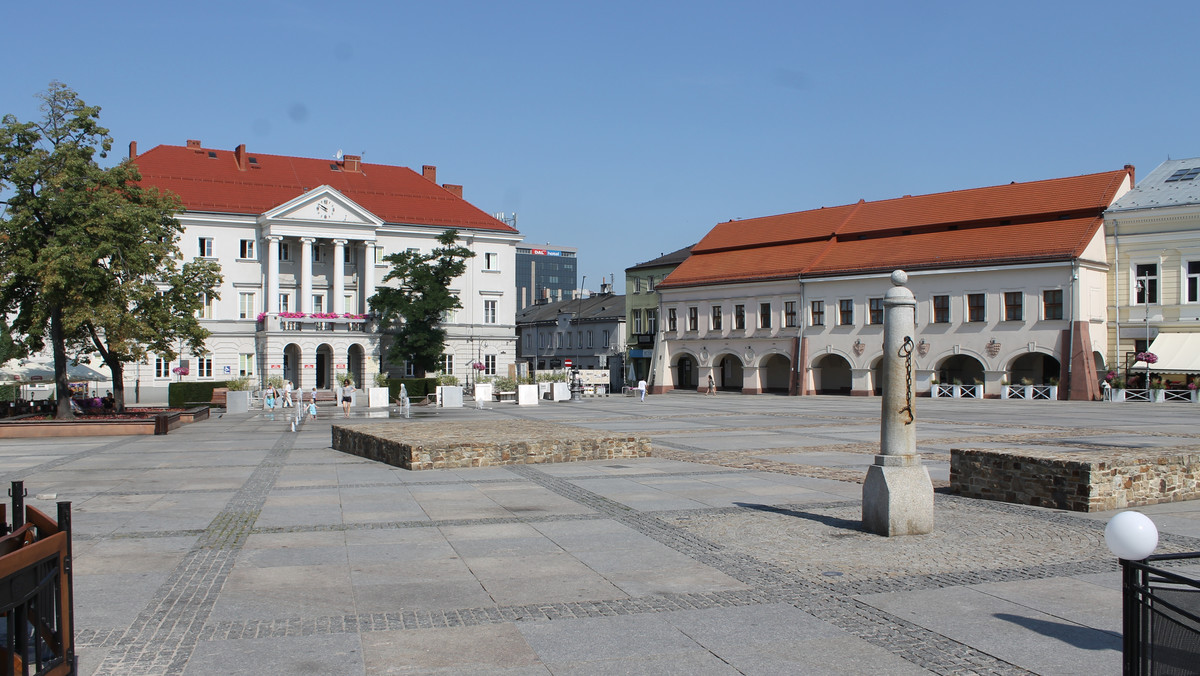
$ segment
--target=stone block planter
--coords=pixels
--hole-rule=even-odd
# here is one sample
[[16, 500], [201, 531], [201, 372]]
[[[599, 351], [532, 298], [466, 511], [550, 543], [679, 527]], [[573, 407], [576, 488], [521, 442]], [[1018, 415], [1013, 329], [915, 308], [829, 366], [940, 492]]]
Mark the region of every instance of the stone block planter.
[[522, 406], [529, 405], [537, 405], [539, 397], [538, 389], [538, 385], [534, 384], [523, 384], [517, 386], [517, 404]]
[[232, 390], [227, 392], [226, 397], [226, 412], [231, 414], [248, 412], [250, 405], [250, 397], [251, 393], [248, 391], [238, 391]]
[[444, 408], [463, 408], [463, 388], [460, 386], [437, 386], [437, 398], [440, 406]]
[[493, 395], [493, 385], [490, 383], [481, 383], [474, 386], [474, 397], [477, 402], [480, 401], [488, 402], [492, 401]]
[[385, 407], [389, 406], [389, 388], [385, 387], [372, 387], [367, 389], [368, 399], [368, 406], [372, 408]]

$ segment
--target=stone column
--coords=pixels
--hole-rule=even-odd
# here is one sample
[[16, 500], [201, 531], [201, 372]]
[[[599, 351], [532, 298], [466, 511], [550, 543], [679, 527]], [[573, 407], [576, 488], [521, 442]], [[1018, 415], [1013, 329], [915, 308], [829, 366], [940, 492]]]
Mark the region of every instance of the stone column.
[[315, 238], [304, 237], [300, 239], [302, 245], [300, 255], [300, 293], [299, 304], [295, 311], [303, 313], [312, 313], [312, 248]]
[[332, 303], [330, 304], [333, 313], [340, 315], [346, 313], [344, 291], [345, 286], [344, 275], [344, 253], [347, 240], [336, 238], [333, 242], [334, 246]]
[[267, 313], [279, 313], [279, 253], [281, 236], [267, 236], [267, 240], [266, 291], [267, 296], [266, 309]]
[[897, 269], [891, 276], [893, 286], [884, 296], [884, 353], [881, 368], [883, 394], [882, 399], [880, 453], [869, 468], [863, 487], [863, 527], [870, 531], [885, 536], [926, 534], [933, 531], [933, 491], [931, 479], [916, 450], [915, 419], [915, 386], [912, 360], [915, 349], [915, 298], [906, 286], [907, 274]]

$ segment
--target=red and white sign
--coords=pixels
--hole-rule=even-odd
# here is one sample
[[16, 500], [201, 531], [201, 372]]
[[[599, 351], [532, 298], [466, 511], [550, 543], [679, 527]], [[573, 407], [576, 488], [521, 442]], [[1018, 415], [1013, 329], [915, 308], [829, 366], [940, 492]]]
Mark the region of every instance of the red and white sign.
[[305, 364], [304, 363], [303, 368], [310, 369], [315, 368], [315, 365], [313, 364]]
[[282, 365], [277, 364], [273, 364], [268, 367], [271, 369], [283, 369]]
[[346, 368], [346, 364], [336, 364], [336, 368], [339, 369], [344, 369]]
[[568, 367], [568, 368], [572, 366], [572, 360], [570, 359], [564, 359], [563, 364], [564, 362], [564, 367]]

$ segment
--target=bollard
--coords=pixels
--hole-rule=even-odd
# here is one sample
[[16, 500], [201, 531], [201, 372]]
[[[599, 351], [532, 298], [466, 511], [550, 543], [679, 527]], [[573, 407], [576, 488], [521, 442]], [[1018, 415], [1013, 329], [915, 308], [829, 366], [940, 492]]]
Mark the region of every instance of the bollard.
[[915, 394], [913, 384], [913, 359], [916, 301], [911, 291], [905, 285], [909, 276], [898, 269], [891, 274], [892, 287], [884, 296], [884, 352], [881, 366], [882, 388], [880, 452], [870, 467], [863, 484], [862, 521], [865, 529], [885, 536], [925, 534], [933, 531], [933, 487], [928, 473], [916, 451]]

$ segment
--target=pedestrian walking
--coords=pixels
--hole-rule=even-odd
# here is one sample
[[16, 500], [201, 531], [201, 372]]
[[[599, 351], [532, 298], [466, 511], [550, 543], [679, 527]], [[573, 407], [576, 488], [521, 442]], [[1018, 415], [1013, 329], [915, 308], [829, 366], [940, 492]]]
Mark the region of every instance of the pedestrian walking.
[[343, 382], [343, 385], [341, 393], [341, 402], [344, 413], [344, 417], [349, 418], [349, 414], [353, 395], [355, 388], [350, 379], [346, 378]]
[[[310, 420], [316, 419], [318, 414], [316, 402], [314, 398], [308, 406], [308, 416]], [[315, 393], [315, 387], [314, 390]]]
[[644, 402], [646, 394], [647, 386], [647, 382], [643, 379], [638, 382], [637, 388], [640, 392], [640, 401]]
[[290, 380], [285, 380], [283, 394], [282, 406], [287, 407], [291, 407], [293, 403], [292, 395], [293, 391], [293, 386]]
[[275, 391], [272, 386], [268, 386], [264, 391], [263, 404], [263, 410], [273, 410], [275, 405]]
[[311, 392], [311, 405], [315, 408], [317, 401], [317, 388], [314, 386]]
[[707, 378], [707, 385], [706, 396], [711, 395], [715, 396], [716, 392], [715, 381], [713, 377], [710, 373]]

